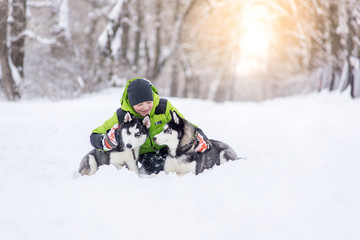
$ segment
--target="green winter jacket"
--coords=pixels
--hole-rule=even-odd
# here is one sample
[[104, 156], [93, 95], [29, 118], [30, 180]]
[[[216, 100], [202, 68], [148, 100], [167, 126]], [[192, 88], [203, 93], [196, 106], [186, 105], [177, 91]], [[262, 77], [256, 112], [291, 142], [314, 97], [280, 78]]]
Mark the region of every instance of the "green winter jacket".
[[[164, 99], [160, 99], [157, 89], [152, 85], [153, 93], [153, 107], [150, 114], [151, 125], [149, 131], [149, 136], [144, 144], [140, 147], [140, 154], [157, 151], [166, 146], [159, 146], [152, 140], [154, 136], [162, 131], [165, 124], [171, 120], [170, 110], [175, 111], [182, 117], [183, 117], [179, 112], [168, 100]], [[90, 137], [92, 145], [96, 148], [99, 148], [99, 144], [93, 142], [100, 141], [99, 135], [101, 135], [101, 140], [103, 134], [105, 134], [108, 130], [112, 128], [115, 123], [123, 122], [123, 118], [126, 112], [129, 112], [135, 116], [140, 118], [144, 118], [139, 114], [138, 114], [130, 104], [128, 98], [127, 88], [130, 83], [137, 78], [135, 78], [128, 81], [121, 99], [121, 108], [116, 111], [112, 117], [104, 122], [104, 124], [93, 130], [92, 134]], [[97, 136], [98, 140], [94, 140]]]

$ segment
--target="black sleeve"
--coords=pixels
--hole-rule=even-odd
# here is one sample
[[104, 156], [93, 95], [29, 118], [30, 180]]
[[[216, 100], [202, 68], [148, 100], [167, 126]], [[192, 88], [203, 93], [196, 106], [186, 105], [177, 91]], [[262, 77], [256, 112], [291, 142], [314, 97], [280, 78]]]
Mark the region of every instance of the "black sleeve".
[[124, 121], [124, 118], [127, 112], [123, 110], [120, 108], [117, 110], [117, 115], [119, 124]]
[[98, 133], [92, 133], [90, 136], [90, 142], [92, 146], [96, 149], [98, 149], [103, 150], [102, 139], [103, 139], [103, 135]]
[[155, 110], [155, 114], [159, 115], [160, 114], [165, 114], [168, 100], [164, 98], [160, 98], [159, 104], [158, 105]]
[[[103, 146], [102, 141], [104, 136], [102, 135], [104, 134], [95, 133], [93, 132], [90, 136], [90, 142], [92, 146], [96, 149], [98, 149], [103, 150]], [[126, 111], [123, 111], [120, 107], [118, 110], [117, 108], [117, 112], [118, 122], [120, 123], [124, 121], [124, 116], [125, 118]]]

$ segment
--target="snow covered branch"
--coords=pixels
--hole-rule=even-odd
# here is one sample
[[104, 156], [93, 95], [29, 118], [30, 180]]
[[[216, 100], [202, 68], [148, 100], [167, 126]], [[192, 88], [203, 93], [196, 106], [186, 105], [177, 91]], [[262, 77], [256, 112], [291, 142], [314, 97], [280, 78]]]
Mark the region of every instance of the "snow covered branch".
[[27, 4], [30, 7], [40, 8], [45, 7], [50, 7], [52, 6], [52, 2], [50, 1], [28, 1]]
[[49, 45], [53, 44], [57, 44], [58, 43], [56, 39], [54, 38], [46, 38], [42, 37], [37, 34], [36, 34], [30, 30], [26, 30], [22, 32], [17, 36], [10, 38], [10, 41], [16, 41], [24, 37], [28, 37], [29, 39], [33, 39], [43, 44]]

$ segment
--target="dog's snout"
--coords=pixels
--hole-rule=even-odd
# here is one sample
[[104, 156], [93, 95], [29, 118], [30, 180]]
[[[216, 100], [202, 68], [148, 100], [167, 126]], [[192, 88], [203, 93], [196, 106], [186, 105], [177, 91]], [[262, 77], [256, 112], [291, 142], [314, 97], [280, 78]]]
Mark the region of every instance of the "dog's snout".
[[126, 144], [126, 147], [130, 149], [132, 148], [132, 144], [128, 144], [130, 143]]

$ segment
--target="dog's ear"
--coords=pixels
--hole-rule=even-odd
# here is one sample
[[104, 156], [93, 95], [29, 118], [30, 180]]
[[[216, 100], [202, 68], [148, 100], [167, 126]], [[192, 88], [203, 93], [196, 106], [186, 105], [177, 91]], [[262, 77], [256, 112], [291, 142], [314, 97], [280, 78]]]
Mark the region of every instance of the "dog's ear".
[[132, 121], [132, 118], [130, 112], [128, 112], [125, 114], [124, 121], [124, 122], [128, 122]]
[[176, 124], [179, 124], [180, 122], [180, 117], [177, 113], [176, 111], [172, 111], [171, 114], [172, 114], [172, 118]]
[[144, 126], [148, 129], [150, 128], [151, 124], [150, 118], [149, 115], [146, 115], [142, 122]]

